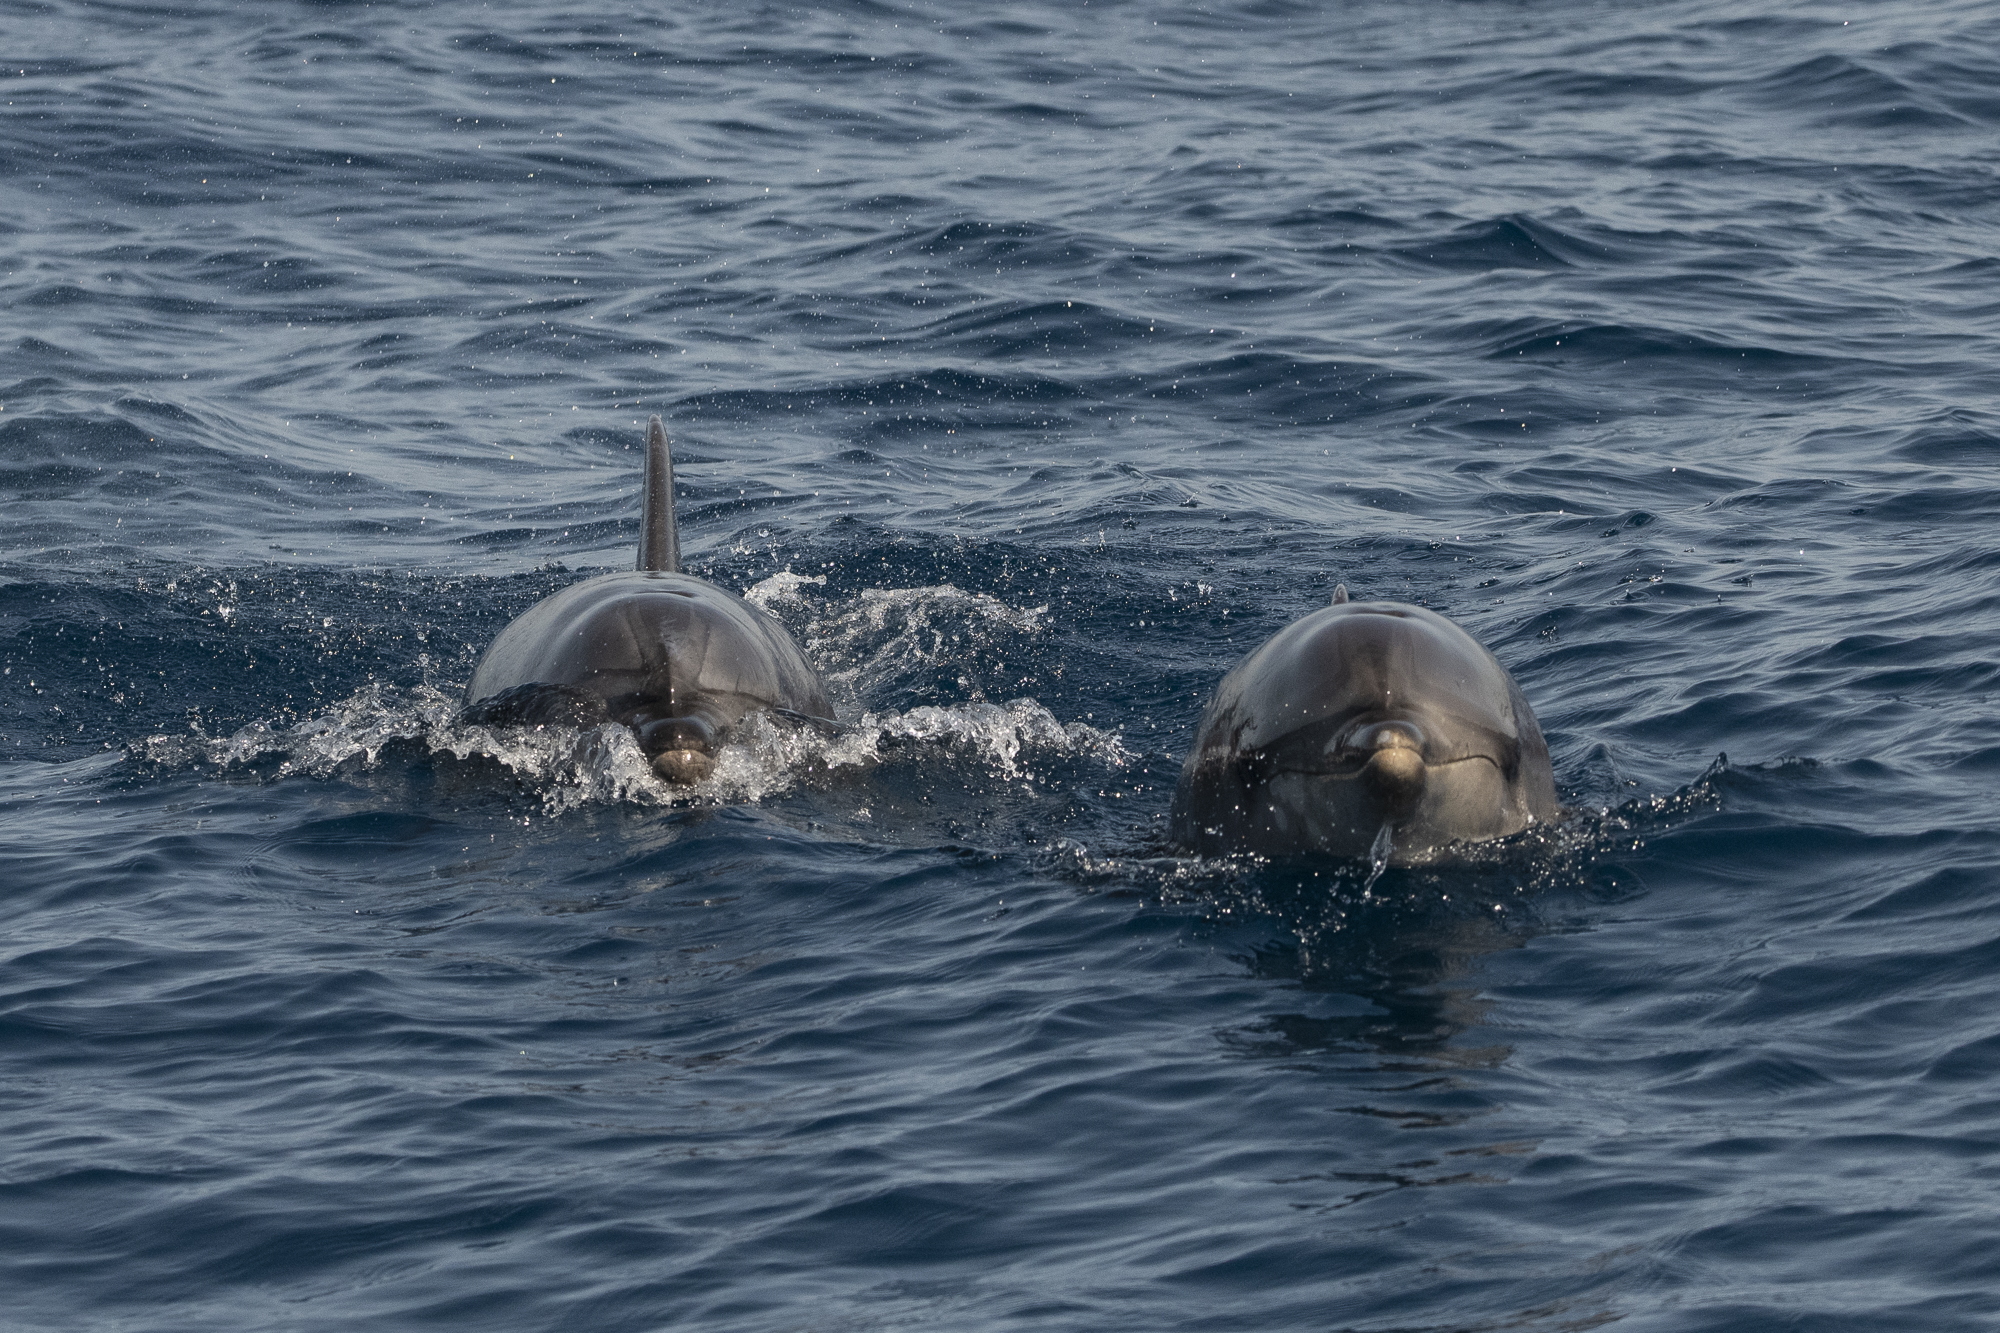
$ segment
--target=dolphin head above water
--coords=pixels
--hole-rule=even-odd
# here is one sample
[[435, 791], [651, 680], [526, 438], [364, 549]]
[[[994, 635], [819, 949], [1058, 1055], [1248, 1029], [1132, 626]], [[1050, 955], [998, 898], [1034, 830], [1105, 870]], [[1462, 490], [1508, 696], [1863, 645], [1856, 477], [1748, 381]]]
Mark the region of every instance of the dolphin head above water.
[[1559, 815], [1547, 745], [1520, 688], [1492, 655], [1450, 620], [1422, 608], [1393, 602], [1350, 602], [1341, 588], [1334, 603], [1279, 631], [1226, 675], [1202, 718], [1173, 801], [1174, 839], [1206, 855], [1246, 850], [1275, 856], [1317, 851], [1350, 856], [1389, 853], [1396, 864], [1429, 859], [1451, 842], [1496, 838]]
[[771, 711], [827, 721], [833, 714], [818, 676], [784, 629], [766, 613], [712, 583], [681, 572], [670, 453], [662, 422], [654, 415], [648, 428], [644, 515], [636, 570], [592, 578], [548, 596], [503, 628], [477, 665], [465, 694], [467, 720], [492, 724], [620, 722], [634, 729], [657, 774], [673, 782], [694, 782], [709, 774], [717, 748], [730, 729], [753, 711]]

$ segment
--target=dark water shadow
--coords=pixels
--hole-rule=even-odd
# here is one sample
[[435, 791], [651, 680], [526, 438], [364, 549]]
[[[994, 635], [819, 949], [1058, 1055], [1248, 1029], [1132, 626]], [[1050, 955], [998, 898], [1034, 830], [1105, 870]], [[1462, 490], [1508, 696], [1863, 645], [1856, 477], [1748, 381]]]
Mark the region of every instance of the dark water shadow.
[[1366, 862], [1326, 858], [1243, 866], [1222, 874], [1203, 897], [1199, 926], [1257, 979], [1284, 984], [1303, 1002], [1225, 1034], [1225, 1043], [1246, 1055], [1281, 1060], [1329, 1058], [1376, 1068], [1450, 1070], [1499, 1067], [1512, 1052], [1505, 1044], [1481, 1042], [1494, 1003], [1483, 994], [1482, 960], [1553, 932], [1587, 929], [1597, 912], [1647, 892], [1637, 867], [1649, 836], [1692, 813], [1713, 810], [1730, 769], [1720, 760], [1699, 779], [1672, 795], [1634, 800], [1616, 808], [1574, 812], [1560, 824], [1468, 850], [1464, 860], [1430, 866], [1391, 868], [1372, 878]]

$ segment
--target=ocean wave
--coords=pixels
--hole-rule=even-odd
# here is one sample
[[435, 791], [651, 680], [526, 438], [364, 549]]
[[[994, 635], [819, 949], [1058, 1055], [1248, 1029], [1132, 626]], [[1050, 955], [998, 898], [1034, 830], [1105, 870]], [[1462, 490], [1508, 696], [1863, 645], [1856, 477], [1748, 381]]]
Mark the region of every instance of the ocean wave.
[[1463, 225], [1444, 235], [1427, 241], [1413, 241], [1394, 247], [1391, 252], [1412, 261], [1443, 269], [1467, 272], [1485, 272], [1502, 269], [1561, 269], [1605, 265], [1618, 257], [1617, 249], [1521, 213]]
[[1974, 122], [1932, 101], [1929, 95], [1868, 62], [1843, 55], [1823, 54], [1785, 67], [1742, 87], [1743, 96], [1769, 107], [1812, 111], [1817, 121], [1877, 129], [1920, 130], [1954, 129], [1969, 126]]

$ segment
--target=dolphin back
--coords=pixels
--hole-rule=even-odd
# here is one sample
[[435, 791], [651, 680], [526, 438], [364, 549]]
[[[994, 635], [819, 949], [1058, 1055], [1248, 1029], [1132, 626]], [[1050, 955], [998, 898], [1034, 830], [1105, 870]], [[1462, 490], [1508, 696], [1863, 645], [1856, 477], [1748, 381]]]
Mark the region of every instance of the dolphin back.
[[712, 772], [717, 749], [744, 717], [757, 712], [837, 726], [820, 677], [781, 625], [764, 611], [723, 588], [681, 571], [670, 449], [661, 418], [652, 415], [647, 429], [642, 526], [635, 570], [588, 579], [549, 595], [508, 624], [487, 648], [466, 688], [464, 718], [477, 725], [592, 726], [610, 722], [630, 726], [658, 776], [680, 785], [701, 781]]
[[614, 721], [646, 707], [678, 715], [701, 710], [721, 729], [755, 709], [778, 708], [822, 719], [833, 714], [817, 675], [785, 631], [769, 615], [723, 588], [686, 574], [638, 571], [605, 575], [570, 586], [536, 604], [504, 629], [478, 664], [465, 695], [470, 705], [528, 684], [551, 686], [601, 698]]

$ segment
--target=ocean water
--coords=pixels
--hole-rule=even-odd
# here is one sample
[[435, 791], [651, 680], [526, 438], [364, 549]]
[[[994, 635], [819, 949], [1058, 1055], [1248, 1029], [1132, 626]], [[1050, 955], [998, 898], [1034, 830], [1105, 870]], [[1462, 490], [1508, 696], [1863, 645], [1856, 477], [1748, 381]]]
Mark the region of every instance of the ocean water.
[[[2000, 17], [1989, 4], [1203, 3], [726, 5], [11, 3], [0, 6], [0, 825], [0, 1285], [9, 1329], [1974, 1330], [2000, 1323], [2000, 946]], [[1165, 839], [1167, 802], [1200, 707], [1226, 668], [1340, 583], [1450, 614], [1500, 656], [1538, 709], [1572, 819], [1425, 870], [1188, 858]], [[674, 435], [688, 563], [778, 614], [825, 674], [849, 731], [827, 739], [753, 726], [693, 799], [674, 799], [617, 732], [493, 731], [456, 721], [459, 692], [490, 636], [541, 595], [632, 559], [642, 420], [656, 411]]]

